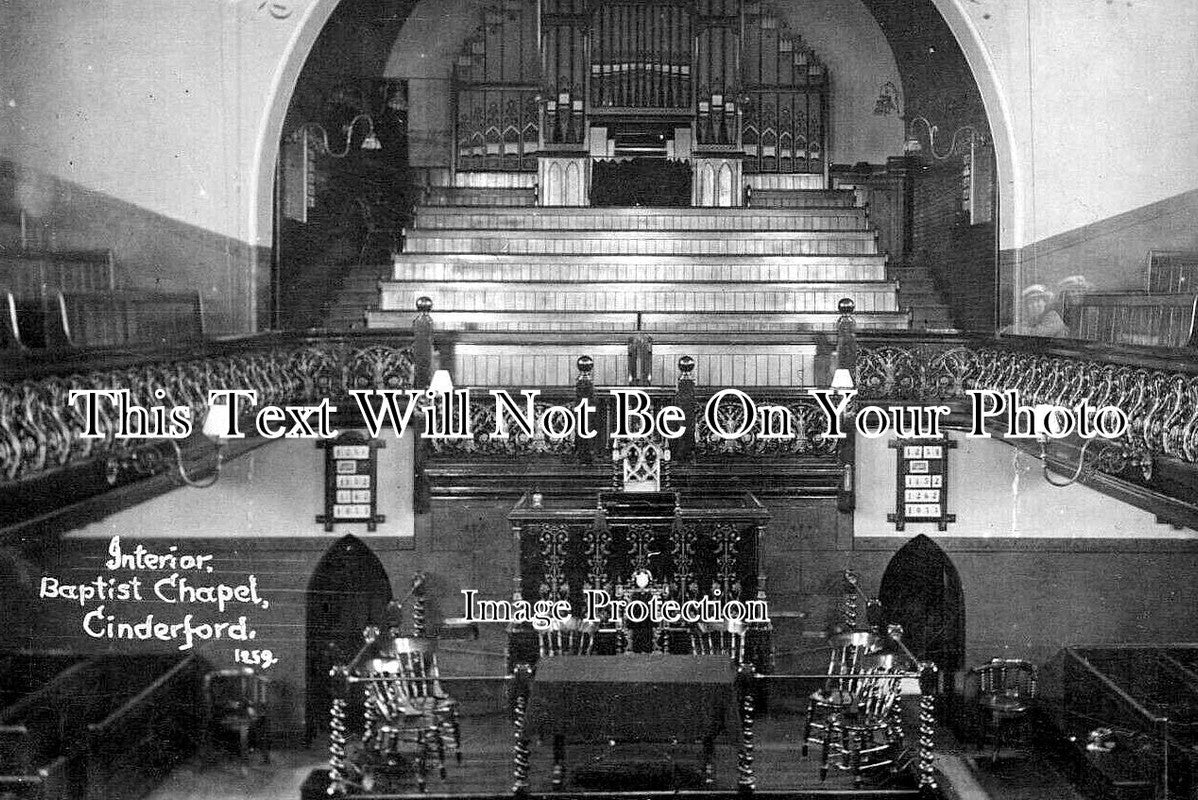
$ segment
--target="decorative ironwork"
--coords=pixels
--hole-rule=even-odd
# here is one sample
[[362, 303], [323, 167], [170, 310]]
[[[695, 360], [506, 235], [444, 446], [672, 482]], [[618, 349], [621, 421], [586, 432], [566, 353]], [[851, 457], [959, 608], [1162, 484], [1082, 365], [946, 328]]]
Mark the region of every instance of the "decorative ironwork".
[[727, 524], [716, 524], [711, 536], [715, 546], [717, 569], [718, 592], [712, 592], [718, 594], [722, 592], [723, 596], [728, 599], [735, 599], [740, 597], [741, 589], [740, 579], [737, 573], [737, 549], [740, 538], [740, 534], [734, 526]]
[[630, 526], [627, 533], [627, 538], [629, 546], [629, 558], [632, 571], [645, 570], [651, 571], [650, 558], [657, 553], [651, 549], [656, 534], [654, 528], [649, 525], [640, 524]]
[[544, 573], [540, 589], [540, 597], [555, 600], [567, 599], [569, 595], [569, 584], [565, 578], [566, 549], [570, 538], [568, 526], [551, 524], [538, 525], [537, 539], [543, 559]]
[[695, 580], [693, 551], [696, 543], [697, 533], [695, 526], [686, 524], [676, 519], [671, 538], [674, 574], [673, 579], [674, 584], [677, 588], [679, 600], [693, 599], [698, 593], [698, 585]]
[[206, 410], [210, 390], [245, 389], [257, 391], [259, 404], [313, 404], [327, 397], [337, 402], [351, 388], [406, 388], [412, 385], [411, 347], [404, 345], [356, 344], [351, 341], [332, 341], [250, 349], [236, 353], [144, 363], [105, 371], [59, 375], [12, 384], [0, 384], [0, 484], [27, 480], [98, 458], [107, 459], [110, 480], [115, 482], [127, 473], [143, 476], [169, 469], [170, 461], [155, 451], [162, 441], [144, 438], [116, 439], [119, 423], [114, 409], [99, 403], [98, 438], [84, 438], [85, 422], [81, 405], [67, 402], [72, 389], [128, 390], [130, 404], [146, 408], [157, 406], [188, 406], [197, 428]]
[[[695, 415], [695, 451], [698, 458], [736, 456], [760, 458], [776, 458], [800, 456], [821, 457], [836, 455], [839, 441], [824, 437], [826, 423], [824, 414], [812, 401], [785, 401], [772, 404], [786, 408], [791, 436], [776, 439], [760, 437], [756, 425], [750, 425], [750, 431], [735, 439], [727, 439], [717, 435], [708, 425], [705, 414]], [[743, 406], [738, 402], [722, 402], [717, 411], [717, 421], [722, 431], [731, 432], [740, 430], [745, 426]], [[767, 398], [756, 398], [759, 407], [771, 403]]]
[[609, 584], [608, 571], [608, 563], [611, 552], [611, 532], [607, 524], [604, 512], [602, 508], [596, 511], [595, 523], [583, 536], [587, 567], [587, 582], [588, 588], [601, 588]]
[[856, 366], [855, 382], [861, 399], [913, 400], [921, 402], [964, 398], [967, 381], [977, 368], [975, 353], [965, 347], [953, 346], [918, 345], [909, 347], [895, 345], [865, 346], [859, 350]]
[[[575, 450], [575, 437], [571, 435], [558, 439], [551, 439], [536, 426], [531, 436], [508, 425], [508, 438], [495, 438], [496, 420], [495, 402], [490, 398], [484, 399], [471, 398], [470, 407], [470, 429], [473, 434], [472, 438], [458, 439], [430, 439], [428, 443], [434, 455], [450, 457], [502, 456], [506, 457], [548, 455], [565, 457], [573, 454]], [[534, 401], [533, 414], [538, 421], [554, 403]]]
[[1150, 475], [1153, 458], [1170, 457], [1194, 464], [1198, 457], [1198, 375], [1014, 350], [980, 348], [976, 355], [976, 370], [966, 385], [973, 389], [1018, 390], [1024, 405], [1043, 403], [1073, 408], [1085, 401], [1092, 409], [1110, 405], [1124, 411], [1129, 421], [1127, 434], [1120, 439], [1102, 443], [1093, 462], [1097, 469], [1110, 474], [1118, 474], [1136, 466], [1146, 480]]

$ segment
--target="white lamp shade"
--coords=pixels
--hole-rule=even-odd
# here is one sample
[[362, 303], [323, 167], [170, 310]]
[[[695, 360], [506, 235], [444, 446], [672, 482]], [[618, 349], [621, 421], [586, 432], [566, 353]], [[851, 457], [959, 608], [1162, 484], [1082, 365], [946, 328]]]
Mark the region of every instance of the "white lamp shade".
[[831, 383], [831, 389], [838, 391], [845, 391], [852, 390], [855, 385], [850, 370], [843, 368], [839, 368], [835, 370]]
[[446, 394], [451, 393], [454, 389], [452, 379], [448, 370], [438, 369], [435, 372], [428, 388], [430, 392], [442, 394]]
[[202, 430], [203, 435], [213, 441], [218, 441], [226, 436], [230, 427], [230, 407], [227, 403], [210, 404], [203, 422]]

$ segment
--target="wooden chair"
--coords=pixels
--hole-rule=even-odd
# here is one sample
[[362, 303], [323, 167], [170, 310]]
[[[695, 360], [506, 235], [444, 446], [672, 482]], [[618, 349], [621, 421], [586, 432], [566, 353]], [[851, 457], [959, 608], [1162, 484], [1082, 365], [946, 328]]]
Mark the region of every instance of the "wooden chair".
[[572, 616], [562, 621], [552, 621], [548, 630], [538, 631], [539, 654], [540, 658], [568, 655], [589, 655], [593, 653], [598, 626], [595, 622], [585, 621]]
[[853, 702], [838, 708], [828, 715], [823, 732], [820, 779], [825, 781], [830, 765], [852, 772], [855, 787], [860, 787], [867, 771], [883, 768], [894, 769], [902, 741], [901, 723], [898, 717], [898, 701], [900, 696], [901, 674], [898, 665], [899, 655], [891, 653], [867, 655], [858, 665], [853, 687]]
[[413, 676], [408, 657], [374, 658], [365, 663], [362, 670], [366, 677], [376, 679], [365, 683], [365, 719], [363, 746], [374, 753], [385, 765], [392, 767], [399, 763], [401, 746], [407, 743], [415, 744], [415, 772], [419, 791], [425, 791], [429, 761], [434, 757], [442, 780], [446, 777], [442, 720], [437, 712], [435, 698], [427, 693], [429, 686], [428, 679]]
[[728, 655], [736, 665], [744, 664], [745, 652], [746, 624], [741, 620], [727, 620], [721, 623], [711, 622], [698, 622], [691, 628], [692, 652], [698, 655]]
[[452, 749], [458, 764], [462, 761], [460, 717], [459, 703], [441, 686], [435, 639], [412, 637], [408, 638], [398, 637], [387, 640], [384, 647], [384, 655], [396, 661], [403, 677], [409, 705], [432, 715], [436, 718], [441, 753], [447, 747]]
[[830, 636], [828, 642], [830, 650], [828, 670], [824, 686], [810, 694], [801, 748], [802, 755], [807, 756], [809, 744], [821, 744], [825, 741], [824, 732], [830, 715], [851, 708], [857, 701], [856, 684], [859, 678], [859, 668], [866, 656], [879, 650], [884, 641], [874, 633], [865, 631], [854, 631]]
[[1017, 727], [1024, 728], [1028, 727], [1036, 696], [1038, 677], [1036, 667], [1028, 661], [996, 658], [987, 663], [970, 671], [977, 676], [979, 694], [976, 703], [980, 721], [978, 744], [980, 749], [987, 735], [991, 736], [993, 741], [992, 762], [997, 761], [999, 747], [1005, 732]]
[[268, 680], [248, 667], [217, 670], [207, 673], [201, 682], [207, 716], [203, 737], [210, 742], [214, 732], [236, 735], [239, 756], [244, 757], [253, 747], [261, 751], [263, 763], [269, 763], [269, 731]]

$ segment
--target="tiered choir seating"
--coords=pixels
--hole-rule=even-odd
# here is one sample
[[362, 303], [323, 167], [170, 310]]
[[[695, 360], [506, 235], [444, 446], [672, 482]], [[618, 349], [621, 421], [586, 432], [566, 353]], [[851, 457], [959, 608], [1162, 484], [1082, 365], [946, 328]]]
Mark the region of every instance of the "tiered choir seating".
[[698, 333], [831, 331], [838, 319], [837, 302], [845, 296], [855, 300], [858, 323], [867, 328], [907, 329], [909, 316], [898, 308], [896, 283], [886, 279], [885, 256], [879, 252], [866, 209], [855, 205], [851, 190], [759, 189], [756, 197], [778, 197], [778, 207], [730, 208], [643, 208], [515, 207], [484, 202], [503, 192], [521, 192], [527, 188], [475, 186], [432, 187], [407, 234], [405, 252], [395, 258], [393, 278], [381, 286], [380, 310], [367, 314], [371, 328], [408, 325], [417, 297], [431, 297], [438, 329], [509, 332], [653, 332]]

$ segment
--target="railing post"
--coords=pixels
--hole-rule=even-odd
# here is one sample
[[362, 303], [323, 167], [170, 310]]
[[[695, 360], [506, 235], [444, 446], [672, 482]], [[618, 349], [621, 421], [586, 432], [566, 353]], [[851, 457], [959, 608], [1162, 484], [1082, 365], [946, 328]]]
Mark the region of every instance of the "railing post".
[[[840, 316], [837, 325], [837, 357], [835, 368], [847, 370], [855, 387], [857, 352], [856, 325], [854, 317], [855, 303], [851, 298], [842, 298], [837, 305]], [[847, 437], [839, 442], [837, 448], [837, 457], [841, 472], [837, 496], [837, 507], [840, 512], [848, 513], [855, 509], [855, 440], [851, 431]]]
[[418, 313], [412, 324], [413, 342], [412, 354], [413, 362], [413, 388], [422, 389], [427, 388], [430, 382], [432, 374], [433, 334], [433, 325], [430, 313], [433, 304], [430, 298], [423, 296], [417, 300], [416, 306]]
[[348, 701], [347, 697], [349, 689], [348, 670], [344, 665], [335, 665], [330, 672], [330, 687], [332, 694], [330, 710], [329, 756], [329, 778], [328, 795], [335, 797], [346, 795], [349, 787], [349, 772], [350, 766], [347, 760], [346, 746], [348, 741]]
[[630, 386], [646, 386], [651, 384], [652, 378], [652, 338], [645, 333], [639, 333], [628, 339], [628, 378]]
[[850, 298], [842, 298], [838, 303], [838, 311], [841, 315], [837, 323], [837, 359], [836, 368], [849, 370], [851, 374], [855, 369], [857, 354], [856, 325], [853, 315], [855, 311], [855, 302]]
[[[412, 322], [413, 338], [412, 356], [413, 362], [413, 389], [426, 390], [430, 384], [432, 375], [433, 337], [433, 324], [430, 313], [433, 304], [429, 297], [420, 297], [417, 301], [418, 316]], [[428, 454], [422, 412], [414, 415], [413, 472], [413, 511], [418, 514], [426, 513], [431, 509], [430, 490], [426, 474], [426, 465]]]
[[426, 574], [422, 571], [418, 571], [413, 575], [411, 592], [412, 596], [412, 612], [413, 638], [425, 638], [427, 634], [426, 587]]
[[693, 373], [696, 363], [694, 358], [688, 355], [678, 358], [679, 375], [673, 404], [683, 410], [683, 435], [674, 441], [671, 446], [671, 459], [689, 461], [693, 459], [695, 442], [695, 383]]
[[[576, 362], [578, 373], [575, 386], [577, 399], [581, 403], [591, 404], [594, 396], [594, 382], [593, 377], [594, 359], [588, 355], [581, 355]], [[584, 464], [590, 464], [594, 462], [597, 437], [586, 438], [575, 436], [575, 454], [578, 461]]]
[[938, 796], [938, 786], [934, 769], [934, 724], [935, 694], [937, 690], [937, 666], [930, 662], [919, 662], [920, 701], [917, 762], [918, 786], [922, 796], [930, 798]]

